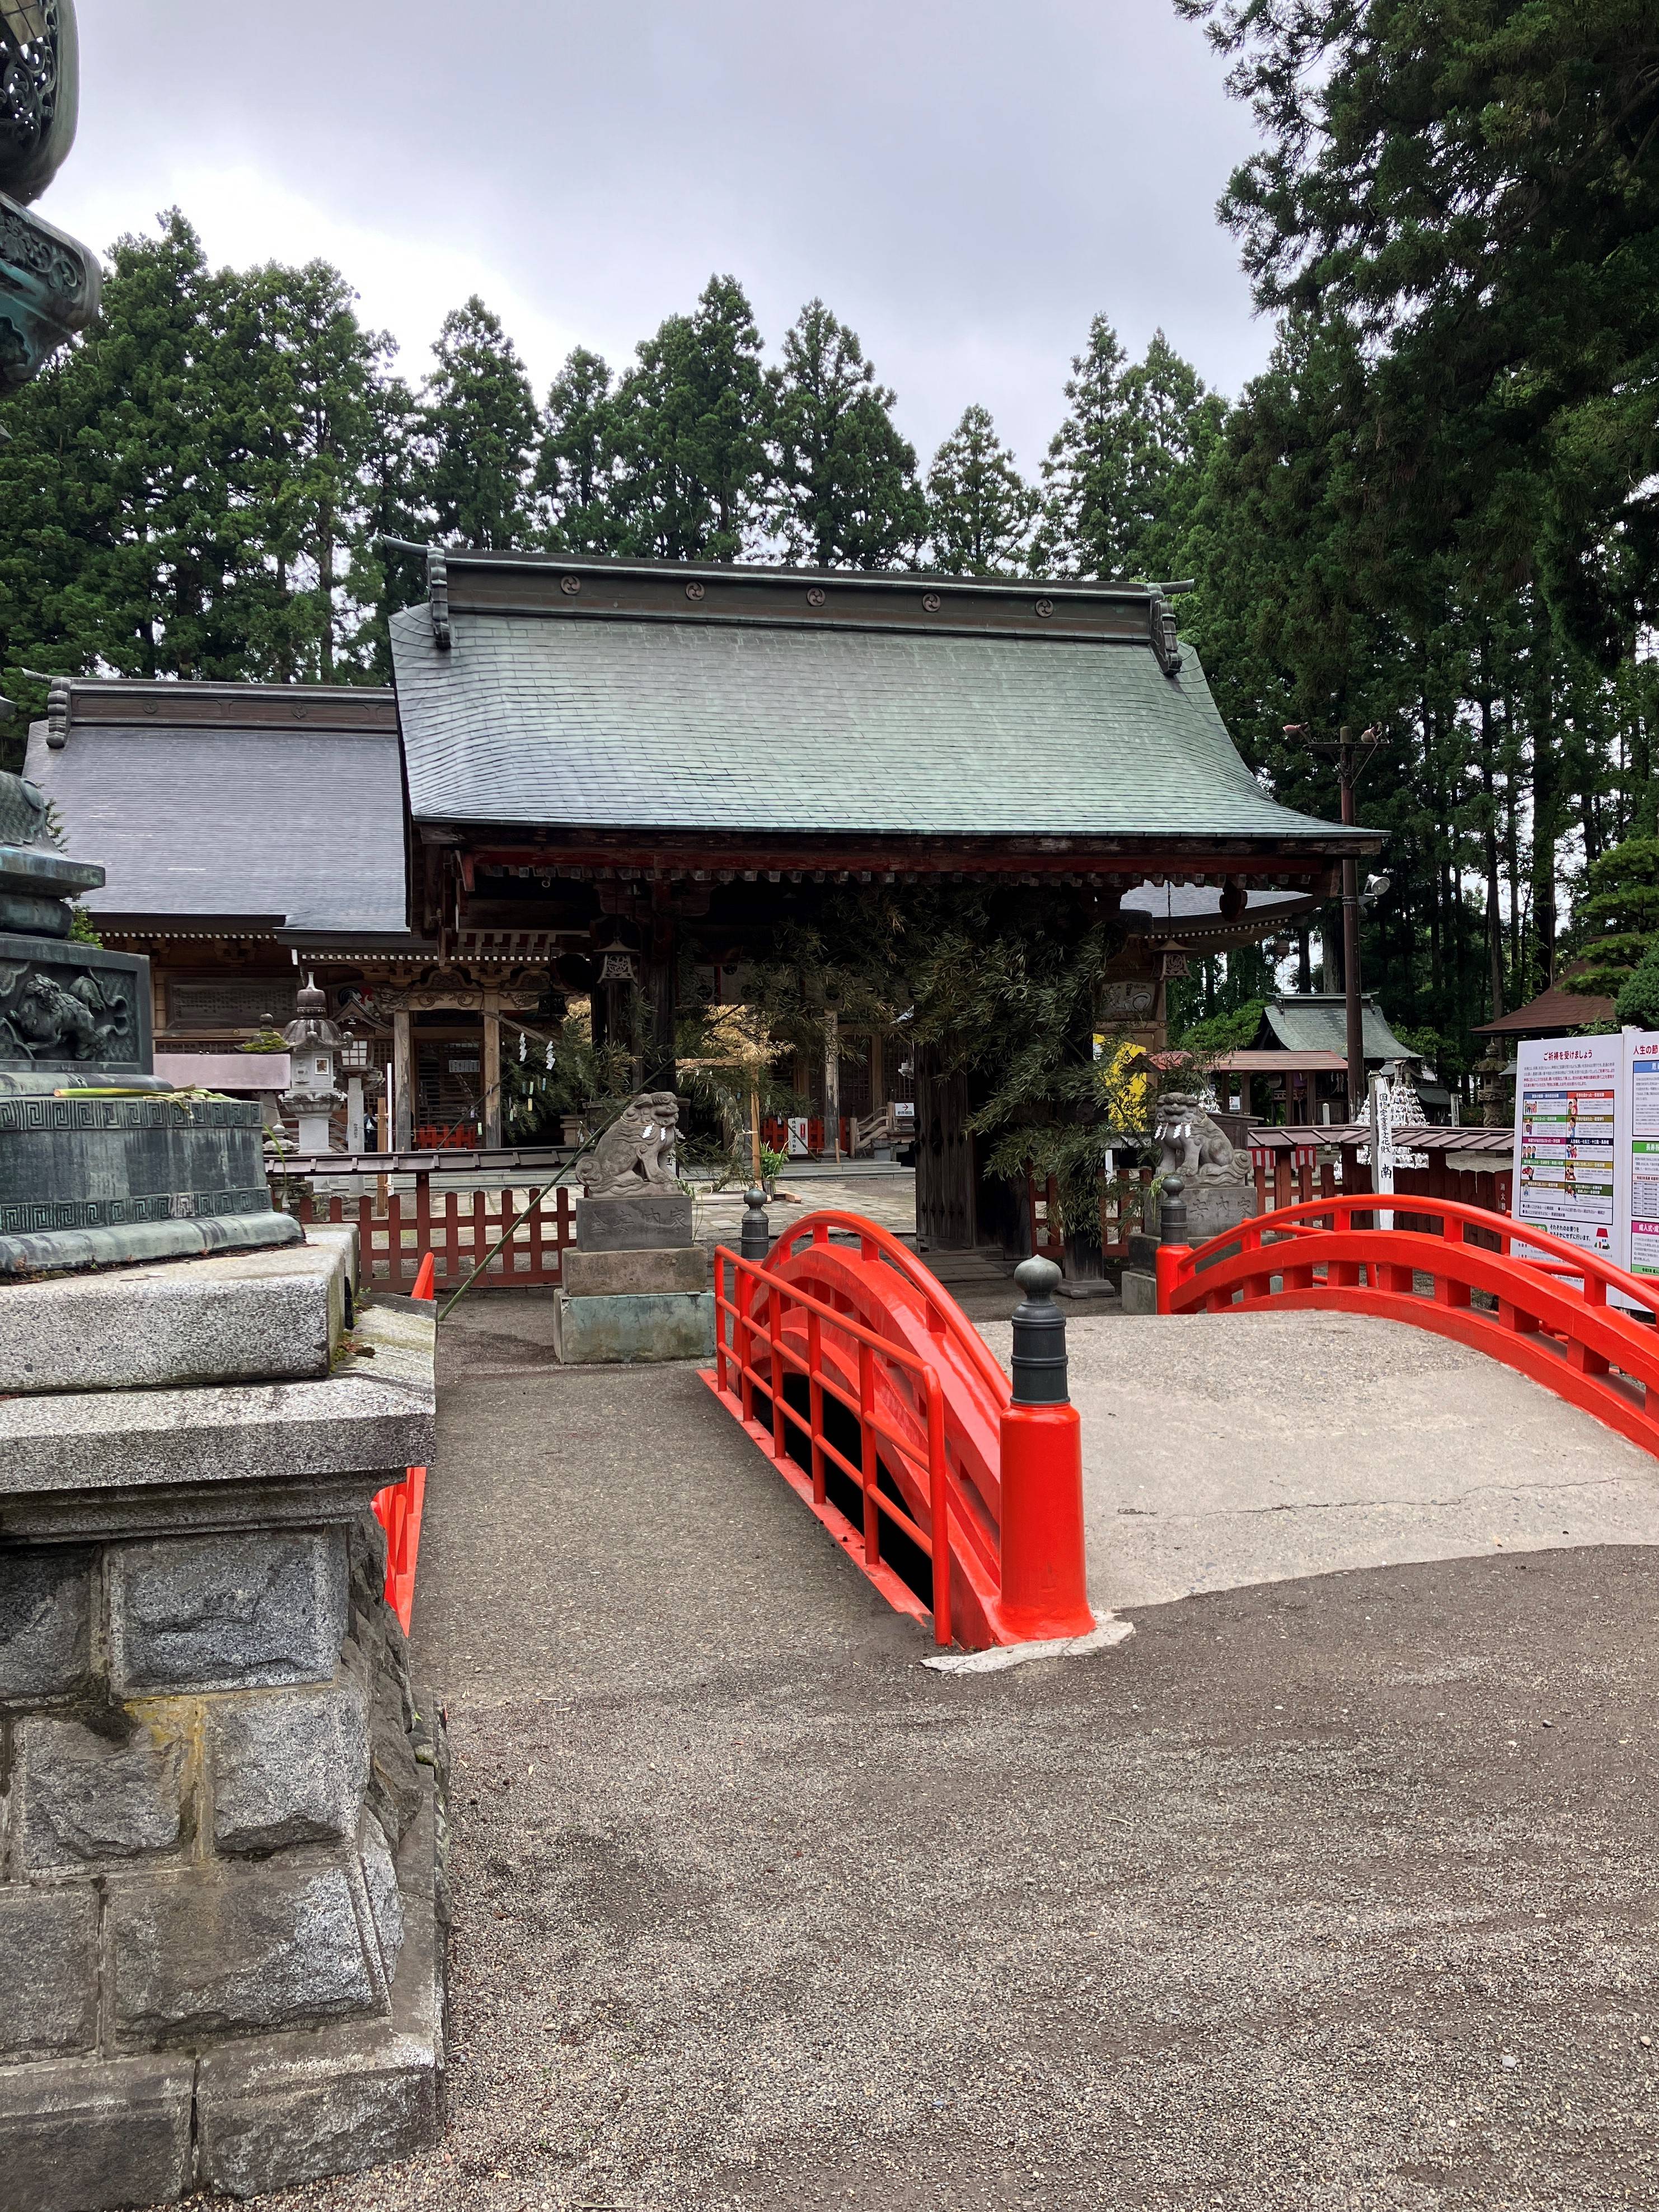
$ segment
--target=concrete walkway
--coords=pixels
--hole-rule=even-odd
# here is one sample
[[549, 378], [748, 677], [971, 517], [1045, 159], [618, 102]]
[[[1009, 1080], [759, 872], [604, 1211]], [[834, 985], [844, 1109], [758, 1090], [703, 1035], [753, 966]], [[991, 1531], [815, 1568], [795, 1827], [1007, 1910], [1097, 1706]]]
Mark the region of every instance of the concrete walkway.
[[[1318, 1312], [1182, 1317], [1118, 1317], [1107, 1326], [1070, 1329], [1072, 1390], [1083, 1418], [1091, 1595], [1097, 1607], [1125, 1613], [1199, 1592], [1354, 1569], [1571, 1547], [1659, 1543], [1659, 1462], [1592, 1418], [1485, 1355], [1402, 1323]], [[1012, 1330], [981, 1323], [981, 1332], [1006, 1364]]]
[[[451, 1875], [456, 1912], [453, 2126], [439, 2152], [266, 2203], [266, 2212], [923, 2212], [1238, 2208], [1238, 2212], [1395, 2212], [1658, 2203], [1655, 1729], [1659, 1727], [1659, 1577], [1644, 1547], [1487, 1555], [1276, 1582], [1135, 1608], [1136, 1635], [1095, 1657], [974, 1679], [931, 1673], [921, 1632], [885, 1608], [687, 1370], [549, 1371], [496, 1300], [452, 1325], [415, 1623], [419, 1666], [447, 1694], [456, 1765]], [[1163, 1466], [1190, 1469], [1202, 1407], [1248, 1431], [1249, 1402], [1293, 1355], [1227, 1320], [1138, 1326], [1181, 1333], [1181, 1389], [1161, 1386], [1169, 1356], [1120, 1320], [1074, 1323], [1079, 1376], [1142, 1375], [1111, 1422], [1176, 1417]], [[1286, 1440], [1302, 1469], [1342, 1458], [1382, 1367], [1298, 1415], [1262, 1415], [1259, 1467]], [[1466, 1395], [1467, 1376], [1422, 1372], [1393, 1414]]]

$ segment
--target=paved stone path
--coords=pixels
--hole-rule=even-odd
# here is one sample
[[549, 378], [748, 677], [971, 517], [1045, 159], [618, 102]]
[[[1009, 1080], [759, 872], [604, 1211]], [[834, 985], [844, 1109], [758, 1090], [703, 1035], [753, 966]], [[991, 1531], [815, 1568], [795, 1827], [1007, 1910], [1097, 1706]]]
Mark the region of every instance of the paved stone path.
[[[687, 1370], [554, 1371], [539, 1353], [528, 1299], [464, 1306], [446, 1330], [440, 1455], [432, 1477], [415, 1629], [419, 1667], [446, 1694], [456, 1760], [451, 1875], [456, 1911], [453, 2127], [439, 2152], [265, 2203], [265, 2212], [658, 2211], [1073, 2212], [1073, 2208], [1399, 2212], [1659, 2203], [1655, 2015], [1659, 1578], [1645, 1547], [1510, 1552], [1283, 1580], [1135, 1607], [1136, 1635], [1097, 1656], [973, 1679], [932, 1674], [920, 1632], [884, 1607]], [[1248, 1433], [1251, 1398], [1297, 1357], [1239, 1320], [1164, 1323], [1083, 1318], [1073, 1328], [1079, 1381], [1133, 1437], [1107, 1463], [1221, 1484], [1197, 1447], [1205, 1407]], [[1470, 1378], [1373, 1348], [1343, 1388], [1258, 1419], [1258, 1485], [1322, 1480], [1382, 1410], [1467, 1406]], [[1143, 1590], [1192, 1573], [1118, 1489], [1111, 1512]], [[1462, 1425], [1365, 1446], [1461, 1465], [1497, 1416], [1495, 1398]], [[1161, 1463], [1145, 1431], [1161, 1410], [1172, 1437]], [[1590, 1432], [1622, 1482], [1629, 1455]], [[1175, 1366], [1151, 1331], [1182, 1331]]]
[[[1310, 1575], [1431, 1560], [1604, 1544], [1659, 1544], [1659, 1462], [1539, 1386], [1483, 1354], [1403, 1324], [1331, 1312], [1127, 1318], [1070, 1330], [1072, 1393], [1083, 1417], [1091, 1595], [1097, 1607], [1126, 1613], [1194, 1593]], [[982, 1323], [982, 1332], [1006, 1363], [1011, 1328]]]

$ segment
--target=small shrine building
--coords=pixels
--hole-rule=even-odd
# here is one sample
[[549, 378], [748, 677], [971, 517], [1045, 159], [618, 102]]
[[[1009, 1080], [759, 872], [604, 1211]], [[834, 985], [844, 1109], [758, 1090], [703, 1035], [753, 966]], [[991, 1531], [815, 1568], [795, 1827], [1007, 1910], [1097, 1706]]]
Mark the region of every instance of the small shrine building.
[[[972, 879], [1024, 889], [1114, 928], [1101, 1019], [1153, 1048], [1164, 1042], [1168, 981], [1192, 958], [1270, 937], [1337, 895], [1342, 853], [1380, 850], [1382, 834], [1328, 824], [1278, 805], [1243, 763], [1165, 599], [1147, 586], [673, 564], [432, 550], [424, 599], [393, 617], [394, 690], [58, 678], [27, 757], [75, 846], [100, 854], [109, 880], [88, 902], [106, 942], [151, 957], [160, 1050], [234, 1049], [270, 1018], [282, 1026], [308, 972], [372, 1062], [392, 1068], [397, 1144], [501, 1139], [501, 1038], [572, 991], [590, 993], [597, 1036], [623, 1034], [665, 1068], [689, 977], [703, 1001], [738, 998], [744, 967], [775, 955], [784, 929], [849, 886]], [[915, 1100], [920, 1225], [936, 1245], [1006, 1233], [968, 1128], [973, 1087], [932, 1058], [849, 1036], [824, 1066], [798, 1066], [794, 1081], [834, 1128], [891, 1100]]]
[[[1259, 940], [1337, 894], [1342, 853], [1379, 851], [1382, 834], [1322, 823], [1273, 801], [1240, 758], [1164, 597], [1147, 586], [672, 564], [431, 550], [426, 600], [393, 617], [392, 649], [410, 810], [411, 927], [447, 963], [484, 952], [552, 966], [572, 956], [593, 962], [596, 1033], [616, 1027], [626, 993], [643, 993], [650, 1055], [671, 1064], [680, 979], [692, 964], [715, 1000], [732, 996], [743, 966], [771, 954], [786, 919], [808, 921], [834, 888], [978, 877], [1073, 897], [1118, 926], [1103, 1015], [1154, 1048], [1164, 1042], [1167, 981], [1190, 956]], [[969, 1083], [919, 1056], [915, 1068], [919, 1224], [934, 1243], [976, 1243], [996, 1206], [975, 1158]]]

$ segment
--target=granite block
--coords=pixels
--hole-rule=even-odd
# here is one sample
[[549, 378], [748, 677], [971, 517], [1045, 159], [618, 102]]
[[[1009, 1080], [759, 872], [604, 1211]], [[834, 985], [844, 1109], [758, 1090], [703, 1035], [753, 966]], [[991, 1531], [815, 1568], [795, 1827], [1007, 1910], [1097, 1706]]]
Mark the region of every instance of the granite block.
[[1126, 1315], [1155, 1315], [1158, 1310], [1156, 1277], [1152, 1274], [1131, 1267], [1125, 1267], [1121, 1279], [1121, 1309]]
[[313, 1532], [268, 1531], [179, 1539], [119, 1547], [111, 1559], [112, 1679], [119, 1694], [264, 1686], [331, 1679], [347, 1625], [347, 1569], [343, 1532], [331, 1529]]
[[714, 1346], [714, 1304], [713, 1292], [570, 1297], [562, 1290], [554, 1294], [554, 1340], [556, 1357], [569, 1365], [713, 1358]]
[[349, 1679], [324, 1688], [260, 1691], [212, 1702], [206, 1723], [214, 1792], [213, 1836], [218, 1850], [232, 1856], [260, 1856], [301, 1844], [343, 1840], [356, 1832], [369, 1774], [368, 1718], [363, 1692]]
[[5, 1330], [0, 1339], [0, 1394], [118, 1390], [326, 1376], [345, 1328], [350, 1272], [349, 1241], [289, 1245], [285, 1248], [165, 1262], [145, 1267], [14, 1284], [4, 1291]]
[[709, 1279], [709, 1255], [702, 1245], [689, 1244], [661, 1249], [586, 1251], [568, 1247], [562, 1258], [562, 1288], [570, 1297], [645, 1294], [653, 1292], [697, 1292], [708, 1290]]
[[370, 1765], [368, 1805], [395, 1849], [418, 1814], [424, 1786], [410, 1730], [410, 1714], [405, 1701], [404, 1676], [393, 1677], [380, 1667], [374, 1671], [370, 1729]]
[[357, 1842], [371, 1914], [380, 1950], [385, 1973], [389, 1983], [395, 1981], [404, 1932], [404, 1918], [395, 1860], [384, 1829], [372, 1814], [365, 1814]]
[[18, 1753], [11, 1786], [20, 1793], [24, 1864], [32, 1873], [112, 1860], [127, 1860], [176, 1850], [183, 1838], [185, 1747], [175, 1735], [142, 1723], [131, 1727], [125, 1740], [95, 1731], [74, 1720], [35, 1717], [17, 1729]]
[[98, 2212], [112, 2208], [175, 2202], [193, 2191], [192, 2101], [195, 2068], [189, 2057], [134, 2057], [93, 2062], [63, 2061], [0, 2069], [0, 2172], [5, 2176], [3, 2203], [20, 2212]]
[[203, 2053], [198, 2077], [198, 2178], [202, 2187], [247, 2197], [408, 2157], [437, 2142], [442, 2126], [446, 2085], [445, 2003], [446, 1928], [441, 1879], [435, 1776], [426, 1768], [422, 1808], [398, 1859], [404, 1934], [387, 2017], [227, 2043]]
[[352, 1519], [410, 1464], [428, 1464], [434, 1455], [432, 1310], [374, 1306], [366, 1309], [328, 1378], [137, 1391], [84, 1391], [0, 1398], [0, 1536], [55, 1539], [129, 1535], [157, 1529]]
[[374, 2004], [376, 1984], [365, 1957], [350, 1880], [339, 1863], [276, 1861], [158, 1876], [148, 1883], [112, 1885], [107, 1910], [116, 2032], [128, 2044], [289, 2027], [366, 2012]]
[[42, 1550], [0, 1549], [0, 1699], [46, 1697], [69, 1692], [84, 1682], [89, 1668], [93, 1553], [80, 1548]]
[[[91, 1884], [37, 1887], [0, 1881], [0, 2058], [10, 2061], [37, 2055], [67, 2053], [88, 2049], [96, 2039], [98, 1897]], [[0, 2083], [9, 2076], [0, 2069]]]
[[612, 1252], [690, 1245], [693, 1237], [693, 1200], [689, 1194], [653, 1191], [641, 1195], [578, 1199], [574, 1206], [577, 1249], [586, 1252]]

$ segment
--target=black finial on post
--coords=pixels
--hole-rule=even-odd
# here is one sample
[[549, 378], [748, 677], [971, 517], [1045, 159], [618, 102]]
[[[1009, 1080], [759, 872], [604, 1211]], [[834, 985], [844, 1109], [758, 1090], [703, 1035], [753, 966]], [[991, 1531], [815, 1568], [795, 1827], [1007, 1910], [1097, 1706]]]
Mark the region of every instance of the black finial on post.
[[742, 1220], [739, 1246], [739, 1257], [758, 1264], [764, 1262], [770, 1250], [771, 1240], [769, 1220], [765, 1210], [765, 1194], [759, 1187], [751, 1186], [745, 1193], [745, 1212]]
[[1062, 1405], [1069, 1402], [1065, 1315], [1054, 1302], [1053, 1292], [1061, 1279], [1061, 1269], [1047, 1259], [1033, 1256], [1015, 1269], [1015, 1280], [1025, 1296], [1012, 1316], [1012, 1399], [1015, 1405], [1033, 1406]]
[[1159, 1194], [1160, 1245], [1185, 1244], [1188, 1241], [1188, 1218], [1184, 1194], [1184, 1181], [1179, 1174], [1173, 1174], [1165, 1178]]

